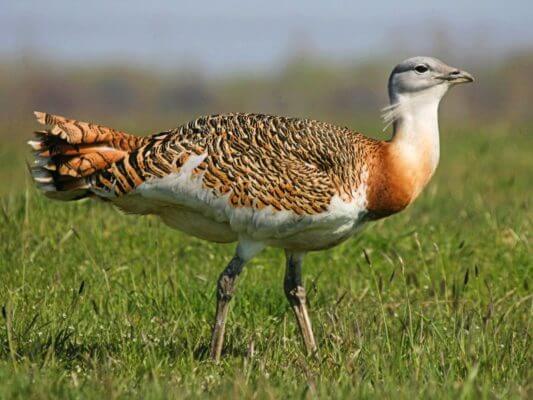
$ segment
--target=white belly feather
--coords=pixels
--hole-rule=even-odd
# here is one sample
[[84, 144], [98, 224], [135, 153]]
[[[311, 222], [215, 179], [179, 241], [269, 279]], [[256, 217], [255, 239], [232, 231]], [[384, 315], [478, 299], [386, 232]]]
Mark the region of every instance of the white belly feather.
[[229, 203], [229, 195], [219, 196], [212, 190], [203, 188], [201, 175], [193, 175], [192, 171], [203, 161], [205, 155], [190, 157], [179, 172], [143, 183], [128, 195], [114, 199], [114, 203], [127, 212], [143, 214], [154, 214], [160, 216], [165, 223], [174, 228], [203, 239], [216, 242], [231, 242], [244, 238], [270, 246], [302, 250], [316, 250], [331, 247], [350, 237], [362, 226], [366, 209], [366, 189], [363, 184], [354, 195], [354, 200], [345, 202], [335, 195], [326, 212], [312, 215], [298, 215], [291, 211], [279, 211], [269, 206], [260, 210], [249, 207], [236, 208]]

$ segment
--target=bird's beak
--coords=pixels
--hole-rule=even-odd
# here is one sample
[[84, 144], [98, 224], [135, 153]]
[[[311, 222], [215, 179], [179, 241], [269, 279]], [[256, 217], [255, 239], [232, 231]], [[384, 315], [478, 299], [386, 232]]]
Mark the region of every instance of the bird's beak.
[[457, 69], [451, 69], [453, 70], [448, 73], [444, 74], [438, 77], [439, 79], [450, 82], [455, 84], [464, 83], [474, 82], [475, 80], [473, 76], [469, 73], [468, 72]]

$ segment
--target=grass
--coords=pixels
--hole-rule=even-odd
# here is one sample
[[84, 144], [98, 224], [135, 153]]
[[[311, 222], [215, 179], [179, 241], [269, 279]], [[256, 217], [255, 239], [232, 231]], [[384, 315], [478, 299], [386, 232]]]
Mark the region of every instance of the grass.
[[[314, 326], [320, 350], [317, 360], [304, 357], [295, 323], [282, 289], [283, 258], [281, 250], [266, 250], [244, 270], [230, 313], [223, 361], [217, 366], [207, 359], [216, 278], [233, 253], [233, 246], [208, 244], [168, 229], [154, 218], [125, 216], [111, 208], [95, 202], [59, 203], [42, 198], [29, 184], [12, 181], [10, 193], [0, 198], [0, 398], [36, 399], [59, 398], [213, 398], [217, 397], [282, 398], [330, 397], [339, 398], [531, 398], [533, 393], [531, 340], [532, 292], [530, 286], [532, 258], [529, 250], [532, 136], [525, 133], [505, 134], [501, 132], [453, 132], [443, 137], [442, 160], [437, 175], [419, 200], [406, 212], [372, 225], [363, 234], [331, 250], [307, 255], [304, 268]], [[23, 171], [20, 152], [2, 152], [0, 176], [13, 176], [12, 170]]]

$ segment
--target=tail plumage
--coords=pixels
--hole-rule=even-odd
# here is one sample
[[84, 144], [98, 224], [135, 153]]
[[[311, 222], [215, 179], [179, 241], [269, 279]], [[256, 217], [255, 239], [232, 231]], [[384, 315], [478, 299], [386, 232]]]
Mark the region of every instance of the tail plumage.
[[34, 132], [36, 138], [27, 142], [34, 151], [34, 165], [30, 167], [31, 175], [38, 186], [48, 197], [59, 200], [75, 200], [91, 195], [89, 176], [97, 172], [108, 168], [114, 163], [122, 159], [132, 151], [142, 146], [146, 142], [146, 138], [132, 135], [99, 125], [67, 119], [63, 117], [35, 111], [36, 121], [51, 128]]

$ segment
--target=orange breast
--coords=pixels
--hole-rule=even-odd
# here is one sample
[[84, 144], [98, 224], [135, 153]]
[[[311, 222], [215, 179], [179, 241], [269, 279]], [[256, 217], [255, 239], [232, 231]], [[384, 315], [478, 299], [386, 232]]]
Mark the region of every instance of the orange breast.
[[401, 211], [414, 201], [429, 180], [433, 172], [429, 161], [422, 152], [416, 160], [406, 158], [398, 149], [393, 142], [381, 142], [380, 146], [369, 166], [369, 175], [367, 195], [367, 208], [372, 219], [380, 219]]

